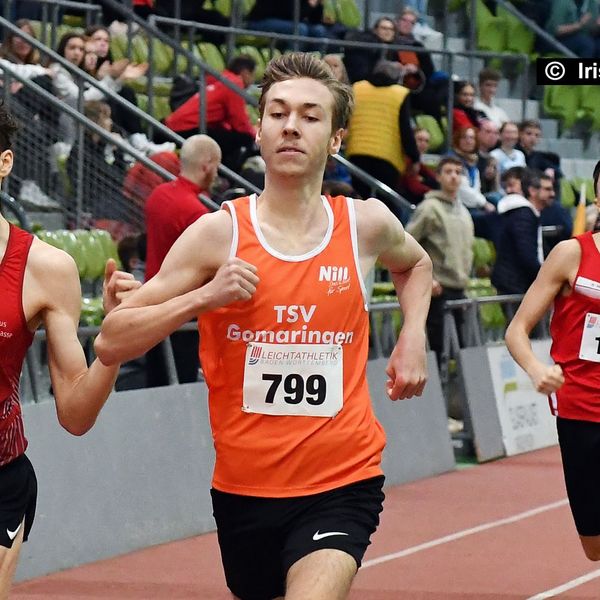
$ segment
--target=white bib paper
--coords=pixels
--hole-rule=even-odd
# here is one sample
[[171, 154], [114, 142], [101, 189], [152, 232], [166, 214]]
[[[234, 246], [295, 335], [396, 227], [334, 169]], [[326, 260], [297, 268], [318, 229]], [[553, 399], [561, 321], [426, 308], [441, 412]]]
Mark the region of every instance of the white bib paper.
[[592, 313], [587, 313], [584, 325], [581, 341], [579, 356], [580, 359], [595, 362], [600, 362], [600, 315]]
[[343, 407], [343, 353], [342, 346], [337, 344], [273, 344], [252, 342], [247, 345], [245, 361], [242, 411], [269, 415], [290, 416], [334, 417]]

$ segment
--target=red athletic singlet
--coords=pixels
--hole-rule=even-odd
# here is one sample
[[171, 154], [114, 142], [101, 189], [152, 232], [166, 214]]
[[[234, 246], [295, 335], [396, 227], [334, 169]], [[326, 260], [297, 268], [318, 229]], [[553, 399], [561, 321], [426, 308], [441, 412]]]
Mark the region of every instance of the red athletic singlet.
[[576, 237], [581, 247], [581, 260], [571, 295], [557, 297], [554, 303], [554, 311], [550, 328], [552, 340], [551, 355], [555, 363], [560, 365], [564, 373], [565, 381], [558, 391], [550, 396], [550, 403], [553, 414], [565, 418], [600, 422], [600, 253], [597, 248], [591, 231]]
[[233, 218], [233, 240], [231, 254], [257, 266], [260, 282], [252, 299], [203, 314], [200, 318], [200, 357], [209, 390], [209, 406], [216, 456], [213, 487], [224, 492], [267, 497], [291, 497], [317, 493], [382, 474], [380, 463], [386, 435], [372, 412], [366, 376], [369, 325], [365, 290], [359, 267], [355, 218], [353, 201], [342, 197], [322, 199], [330, 223], [327, 232], [319, 246], [304, 255], [286, 256], [271, 248], [261, 232], [256, 213], [256, 196], [225, 203]]
[[19, 381], [25, 355], [33, 339], [33, 334], [28, 329], [23, 309], [22, 296], [23, 281], [29, 250], [33, 239], [32, 235], [10, 224], [8, 244], [0, 266], [0, 452], [0, 466], [8, 463], [25, 452], [27, 445], [23, 425], [19, 400]]

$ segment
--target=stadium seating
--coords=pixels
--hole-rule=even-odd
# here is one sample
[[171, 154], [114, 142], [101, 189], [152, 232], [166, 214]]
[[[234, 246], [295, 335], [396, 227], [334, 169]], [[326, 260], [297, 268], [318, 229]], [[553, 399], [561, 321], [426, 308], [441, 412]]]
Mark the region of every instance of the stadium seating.
[[415, 121], [418, 127], [425, 129], [429, 132], [430, 138], [429, 150], [432, 152], [439, 150], [444, 144], [444, 134], [440, 126], [434, 117], [430, 115], [423, 114], [415, 116]]

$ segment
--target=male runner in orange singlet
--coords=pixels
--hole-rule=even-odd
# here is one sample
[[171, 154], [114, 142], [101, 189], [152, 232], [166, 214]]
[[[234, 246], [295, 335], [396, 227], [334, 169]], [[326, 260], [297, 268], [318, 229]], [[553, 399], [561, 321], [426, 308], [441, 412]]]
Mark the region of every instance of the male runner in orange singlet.
[[[584, 552], [590, 560], [600, 561], [600, 480], [598, 476], [598, 465], [600, 461], [600, 405], [598, 398], [600, 387], [600, 254], [600, 233], [589, 231], [572, 239], [560, 242], [551, 252], [543, 263], [537, 277], [528, 290], [506, 333], [506, 344], [514, 359], [529, 375], [537, 392], [548, 394], [551, 411], [557, 418], [557, 427], [566, 487], [572, 513]], [[552, 339], [551, 356], [555, 364], [549, 365], [539, 360], [533, 352], [529, 338], [531, 331], [552, 306], [553, 310], [550, 332]], [[600, 209], [600, 161], [595, 167], [593, 176], [596, 204]]]
[[[59, 423], [73, 435], [82, 435], [92, 427], [113, 386], [118, 373], [119, 364], [108, 367], [96, 360], [88, 369], [85, 356], [77, 336], [81, 299], [77, 267], [70, 256], [11, 224], [0, 214], [0, 600], [7, 600], [22, 542], [27, 539], [34, 518], [37, 490], [35, 472], [25, 453], [27, 446], [19, 400], [19, 384], [22, 365], [35, 330], [43, 324], [46, 330], [48, 347], [48, 361]], [[105, 312], [109, 311], [140, 284], [129, 274], [118, 271], [112, 258], [106, 266], [103, 295]], [[17, 129], [16, 123], [4, 106], [0, 105], [0, 183], [10, 173], [13, 163], [12, 138]]]
[[311, 54], [293, 53], [271, 61], [263, 80], [257, 141], [266, 164], [265, 191], [258, 197], [240, 198], [191, 225], [176, 242], [157, 275], [107, 317], [95, 345], [99, 358], [108, 365], [140, 354], [194, 316], [199, 316], [202, 365], [208, 386], [211, 422], [217, 457], [211, 493], [227, 583], [234, 596], [243, 600], [265, 600], [283, 596], [288, 600], [336, 600], [345, 598], [379, 518], [383, 500], [381, 458], [386, 436], [373, 414], [367, 387], [368, 317], [364, 279], [379, 258], [390, 270], [404, 314], [404, 325], [388, 366], [388, 395], [393, 401], [421, 394], [426, 380], [425, 326], [432, 286], [431, 261], [381, 201], [323, 197], [320, 193], [325, 163], [339, 148], [353, 102], [351, 89], [335, 79], [327, 66]]

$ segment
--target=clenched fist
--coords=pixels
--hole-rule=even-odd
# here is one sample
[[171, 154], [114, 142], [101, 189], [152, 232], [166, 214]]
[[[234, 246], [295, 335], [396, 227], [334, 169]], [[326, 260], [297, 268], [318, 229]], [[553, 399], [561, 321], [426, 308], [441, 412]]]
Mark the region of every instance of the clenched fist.
[[259, 281], [256, 267], [238, 258], [231, 258], [219, 268], [212, 280], [203, 287], [203, 292], [207, 294], [206, 303], [207, 309], [210, 310], [224, 306], [237, 301], [249, 300], [255, 292]]

